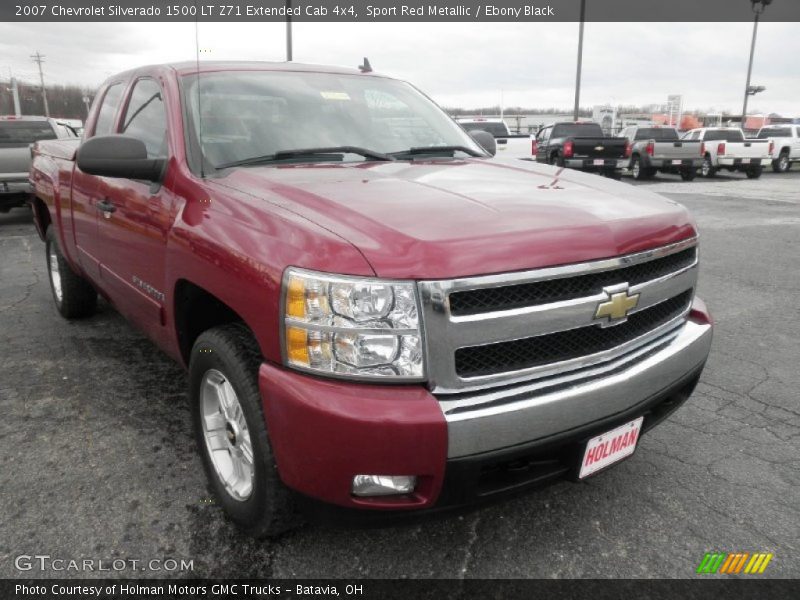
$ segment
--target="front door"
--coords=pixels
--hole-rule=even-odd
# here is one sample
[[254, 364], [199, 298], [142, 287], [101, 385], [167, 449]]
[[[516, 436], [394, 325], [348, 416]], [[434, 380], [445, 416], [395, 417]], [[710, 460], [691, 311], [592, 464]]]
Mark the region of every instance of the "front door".
[[539, 162], [547, 162], [548, 152], [548, 144], [552, 127], [546, 127], [540, 131], [537, 136], [537, 149], [536, 160]]

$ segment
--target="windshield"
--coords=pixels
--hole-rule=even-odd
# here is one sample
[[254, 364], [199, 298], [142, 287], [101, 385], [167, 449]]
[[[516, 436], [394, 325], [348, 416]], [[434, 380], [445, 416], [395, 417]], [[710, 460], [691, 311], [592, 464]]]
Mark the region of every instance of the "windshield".
[[572, 137], [604, 137], [603, 131], [599, 124], [593, 123], [563, 123], [554, 125], [552, 136], [553, 138]]
[[504, 137], [508, 136], [508, 130], [505, 124], [500, 122], [461, 122], [460, 125], [467, 131], [483, 130], [491, 134], [495, 137]]
[[770, 137], [792, 137], [790, 127], [784, 128], [769, 128], [761, 129], [757, 135], [757, 139], [766, 139]]
[[677, 132], [673, 129], [667, 128], [641, 128], [637, 130], [635, 138], [636, 141], [643, 140], [668, 141], [675, 141], [679, 139]]
[[[267, 157], [283, 151], [302, 149], [350, 147], [386, 154], [420, 147], [463, 146], [483, 156], [483, 151], [444, 111], [407, 83], [374, 76], [305, 72], [257, 71], [232, 71], [203, 74], [200, 79], [199, 110], [196, 75], [186, 76], [184, 93], [193, 132], [202, 131], [202, 152], [207, 162], [216, 168], [256, 157]], [[307, 155], [300, 161], [326, 160], [330, 157]], [[364, 156], [347, 153], [347, 160], [365, 160]]]
[[47, 121], [23, 121], [0, 121], [0, 144], [29, 144], [41, 140], [56, 139], [56, 133]]

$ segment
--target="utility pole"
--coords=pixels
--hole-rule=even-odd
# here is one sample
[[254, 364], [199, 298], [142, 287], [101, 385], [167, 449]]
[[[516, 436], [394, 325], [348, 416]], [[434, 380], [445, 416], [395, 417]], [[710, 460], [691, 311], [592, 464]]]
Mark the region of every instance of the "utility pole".
[[758, 27], [760, 16], [769, 4], [771, 4], [772, 0], [751, 0], [751, 8], [755, 14], [748, 68], [742, 113], [742, 120], [741, 125], [743, 130], [746, 124], [748, 100], [750, 95], [754, 95], [764, 89], [755, 89], [751, 84], [751, 78]]
[[49, 109], [46, 92], [43, 75], [42, 66], [45, 56], [41, 55], [37, 49], [37, 53], [31, 56], [32, 60], [37, 63], [39, 71], [41, 88], [43, 102], [44, 106], [45, 116], [49, 118], [50, 116]]
[[291, 16], [290, 12], [292, 7], [291, 4], [291, 0], [286, 0], [286, 7], [287, 11], [286, 18], [286, 61], [290, 63], [293, 59], [292, 52], [292, 27]]
[[579, 117], [580, 90], [581, 82], [582, 60], [584, 27], [586, 4], [586, 0], [581, 0], [579, 33], [579, 37], [576, 80], [574, 109], [573, 116], [575, 121], [578, 121]]
[[15, 116], [20, 117], [21, 113], [18, 88], [17, 81], [15, 77], [11, 77], [11, 90], [13, 98]]

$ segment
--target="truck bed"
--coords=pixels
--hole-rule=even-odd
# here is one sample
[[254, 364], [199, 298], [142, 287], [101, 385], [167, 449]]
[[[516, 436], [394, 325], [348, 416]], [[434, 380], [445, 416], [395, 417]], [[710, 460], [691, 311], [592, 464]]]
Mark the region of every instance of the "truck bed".
[[80, 143], [80, 139], [76, 138], [69, 138], [71, 139], [41, 141], [36, 143], [36, 150], [41, 154], [64, 160], [73, 161], [75, 160], [78, 147]]
[[[765, 159], [769, 159], [769, 140], [746, 140], [743, 142], [724, 142], [725, 146], [725, 153], [718, 156], [721, 158], [727, 157], [730, 158], [748, 158], [753, 159], [758, 158]], [[705, 142], [708, 143], [716, 143], [714, 142]]]

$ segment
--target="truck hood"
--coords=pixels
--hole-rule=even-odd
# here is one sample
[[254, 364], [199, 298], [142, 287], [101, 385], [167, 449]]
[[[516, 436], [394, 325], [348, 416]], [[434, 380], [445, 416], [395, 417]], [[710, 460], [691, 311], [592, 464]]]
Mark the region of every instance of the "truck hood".
[[635, 252], [675, 242], [696, 234], [692, 220], [684, 207], [643, 189], [604, 178], [526, 161], [474, 159], [413, 162], [296, 165], [240, 168], [216, 182], [291, 210], [346, 239], [360, 250], [379, 277], [437, 279], [520, 270], [605, 258]]

